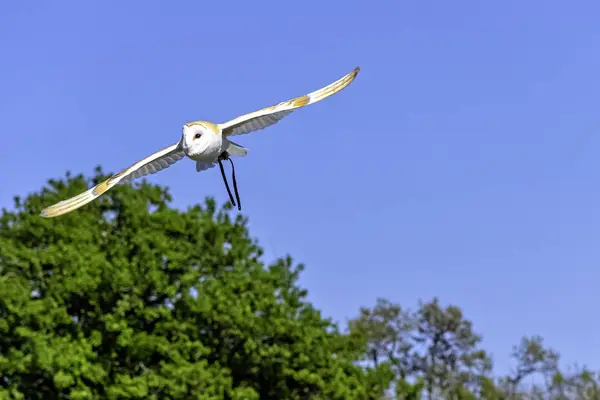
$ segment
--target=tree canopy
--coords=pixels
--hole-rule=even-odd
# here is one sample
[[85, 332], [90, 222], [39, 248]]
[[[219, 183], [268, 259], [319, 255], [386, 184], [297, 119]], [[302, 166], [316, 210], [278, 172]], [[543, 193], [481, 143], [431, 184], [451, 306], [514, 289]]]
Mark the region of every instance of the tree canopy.
[[[481, 399], [492, 400], [600, 400], [600, 376], [586, 368], [575, 368], [565, 371], [559, 368], [559, 353], [547, 346], [540, 336], [523, 337], [511, 354], [514, 367], [508, 375], [500, 376], [494, 373], [492, 359], [481, 346], [481, 336], [473, 330], [471, 321], [467, 320], [458, 306], [450, 305], [445, 307], [435, 298], [428, 302], [421, 302], [417, 311], [412, 312], [386, 299], [377, 299], [374, 307], [361, 309], [358, 316], [349, 321], [349, 330], [358, 334], [366, 341], [365, 356], [369, 364], [380, 367], [387, 366], [393, 370], [393, 377], [388, 390], [388, 398], [401, 399], [438, 399], [461, 400]], [[523, 384], [526, 378], [536, 377], [539, 383], [528, 385]]]
[[[94, 177], [72, 176], [50, 181], [45, 187], [23, 199], [16, 198], [13, 210], [3, 210], [0, 221], [0, 399], [385, 399], [600, 399], [598, 375], [585, 369], [568, 373], [558, 369], [559, 354], [545, 345], [541, 337], [526, 337], [513, 349], [514, 373], [504, 377], [494, 375], [492, 360], [481, 346], [481, 338], [457, 305], [442, 306], [437, 298], [421, 303], [415, 312], [382, 298], [371, 308], [362, 308], [343, 331], [306, 299], [307, 292], [297, 282], [303, 267], [288, 256], [265, 265], [259, 243], [250, 236], [245, 216], [231, 217], [229, 204], [220, 207], [211, 199], [182, 211], [171, 207], [168, 189], [145, 182], [119, 186], [81, 209], [55, 219], [43, 219], [38, 214], [43, 207], [76, 194], [107, 177], [98, 169]], [[523, 381], [534, 373], [546, 377], [544, 386], [524, 387]]]
[[[132, 186], [120, 186], [86, 207], [56, 219], [44, 219], [37, 216], [43, 206], [80, 192], [92, 184], [81, 175], [51, 182], [39, 192], [15, 201], [15, 211], [4, 211], [0, 221], [0, 277], [0, 394], [17, 398], [55, 398], [234, 399], [365, 398], [367, 377], [355, 363], [357, 347], [305, 299], [306, 292], [295, 284], [303, 265], [294, 265], [288, 256], [266, 267], [261, 261], [262, 250], [249, 235], [244, 217], [231, 218], [226, 205], [218, 210], [213, 199], [182, 212], [169, 207], [170, 196], [166, 189], [143, 182]], [[96, 183], [105, 178], [100, 170], [91, 180]]]

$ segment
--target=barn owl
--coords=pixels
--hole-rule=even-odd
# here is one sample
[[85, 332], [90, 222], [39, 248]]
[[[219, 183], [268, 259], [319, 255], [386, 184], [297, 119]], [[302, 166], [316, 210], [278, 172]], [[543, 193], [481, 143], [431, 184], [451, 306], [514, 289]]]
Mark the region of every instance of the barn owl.
[[229, 160], [232, 166], [233, 180], [238, 210], [241, 209], [233, 162], [230, 157], [245, 157], [249, 150], [230, 140], [231, 136], [242, 135], [271, 126], [297, 109], [320, 101], [342, 90], [352, 82], [360, 71], [360, 66], [336, 81], [322, 88], [303, 96], [297, 97], [257, 111], [245, 114], [223, 123], [214, 123], [207, 121], [195, 121], [184, 124], [181, 137], [179, 141], [152, 154], [84, 192], [71, 198], [59, 202], [42, 210], [40, 216], [49, 218], [63, 215], [79, 208], [99, 197], [117, 184], [130, 182], [135, 179], [155, 173], [172, 165], [178, 161], [186, 157], [194, 161], [198, 172], [213, 168], [218, 162], [232, 205], [236, 205], [230, 190], [223, 168], [222, 161]]

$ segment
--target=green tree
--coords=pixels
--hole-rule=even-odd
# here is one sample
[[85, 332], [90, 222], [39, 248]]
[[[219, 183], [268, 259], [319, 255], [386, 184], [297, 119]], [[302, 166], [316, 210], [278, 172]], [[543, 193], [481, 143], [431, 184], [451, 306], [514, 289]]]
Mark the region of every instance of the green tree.
[[460, 308], [453, 305], [442, 307], [436, 297], [431, 302], [421, 303], [417, 313], [416, 330], [414, 339], [420, 347], [425, 348], [424, 352], [414, 354], [415, 370], [419, 372], [424, 379], [429, 399], [441, 395], [445, 395], [451, 398], [464, 398], [468, 397], [466, 389], [478, 390], [481, 384], [482, 376], [492, 367], [486, 353], [478, 348], [481, 337], [473, 331], [471, 321], [464, 318]]
[[[544, 377], [548, 383], [555, 377], [555, 390], [561, 391], [563, 389], [557, 388], [562, 384], [562, 379], [558, 374], [558, 368], [559, 354], [553, 350], [545, 347], [541, 336], [532, 336], [530, 337], [523, 337], [518, 345], [513, 347], [512, 357], [515, 361], [515, 367], [513, 373], [501, 381], [501, 383], [509, 399], [516, 399], [521, 398], [523, 394], [520, 386], [523, 380], [528, 377], [536, 374]], [[537, 386], [529, 389], [529, 396], [539, 396], [538, 392], [543, 390]]]
[[420, 400], [424, 383], [421, 378], [410, 384], [405, 378], [411, 375], [413, 367], [411, 363], [410, 354], [413, 344], [411, 335], [413, 330], [414, 317], [410, 312], [403, 310], [400, 306], [380, 297], [373, 308], [362, 307], [357, 318], [348, 321], [348, 328], [351, 333], [362, 338], [365, 343], [365, 350], [364, 359], [370, 367], [366, 368], [377, 372], [372, 373], [373, 379], [378, 379], [380, 383], [378, 387], [384, 390], [378, 394], [380, 398], [384, 398], [392, 392], [395, 399], [404, 400]]
[[582, 400], [600, 400], [600, 374], [591, 371], [586, 368], [578, 369], [571, 375], [567, 379], [567, 392], [570, 398], [576, 398]]
[[[374, 398], [402, 400], [435, 399], [446, 400], [600, 400], [600, 375], [586, 368], [567, 371], [559, 369], [559, 353], [545, 345], [541, 336], [524, 337], [513, 350], [511, 355], [515, 363], [512, 373], [502, 379], [494, 375], [492, 359], [479, 346], [481, 337], [473, 331], [472, 324], [457, 306], [442, 307], [437, 298], [419, 305], [417, 312], [413, 313], [388, 300], [379, 298], [372, 308], [362, 307], [357, 317], [348, 322], [348, 331], [365, 342], [363, 358], [370, 367], [392, 372], [392, 376], [374, 372], [371, 376], [383, 382], [391, 382], [390, 389]], [[524, 380], [535, 377], [539, 383], [524, 385]], [[370, 387], [384, 387], [373, 382]]]
[[473, 331], [471, 322], [463, 317], [461, 310], [455, 306], [441, 307], [436, 297], [431, 302], [421, 303], [416, 314], [404, 309], [399, 305], [384, 299], [377, 299], [376, 305], [372, 309], [362, 307], [357, 317], [349, 321], [348, 325], [350, 332], [363, 336], [367, 343], [365, 356], [375, 367], [381, 363], [389, 363], [395, 374], [394, 392], [397, 399], [415, 399], [424, 396], [428, 399], [443, 398], [465, 400], [479, 398], [496, 399], [499, 394], [491, 377], [492, 363], [484, 351], [478, 348], [480, 337]]
[[392, 303], [388, 300], [379, 298], [373, 308], [362, 307], [357, 318], [350, 320], [348, 324], [351, 332], [358, 333], [366, 339], [367, 353], [368, 359], [376, 366], [383, 361], [388, 361], [393, 367], [395, 374], [403, 379], [411, 373], [412, 366], [409, 359], [412, 346], [411, 334], [413, 329], [414, 318], [410, 313], [402, 309], [399, 305]]
[[37, 216], [43, 207], [71, 196], [106, 177], [99, 169], [90, 182], [82, 176], [50, 181], [48, 186], [22, 200], [16, 198], [14, 211], [3, 210], [0, 225], [0, 398], [53, 399], [63, 398], [80, 399], [363, 399], [372, 398], [374, 378], [354, 363], [364, 351], [363, 342], [341, 332], [305, 299], [306, 292], [296, 284], [302, 265], [293, 266], [289, 256], [266, 266], [261, 262], [262, 249], [249, 235], [244, 217], [231, 218], [228, 205], [218, 210], [212, 199], [183, 211], [171, 208], [168, 190], [142, 181], [132, 186], [120, 186], [75, 212], [50, 220]]

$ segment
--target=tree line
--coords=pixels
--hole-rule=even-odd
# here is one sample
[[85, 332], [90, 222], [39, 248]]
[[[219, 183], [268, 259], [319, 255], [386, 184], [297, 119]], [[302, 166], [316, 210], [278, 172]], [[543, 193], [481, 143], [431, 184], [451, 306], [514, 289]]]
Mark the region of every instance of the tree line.
[[[546, 345], [541, 337], [525, 337], [512, 349], [513, 371], [504, 377], [495, 373], [492, 359], [481, 346], [481, 338], [457, 305], [442, 306], [437, 298], [421, 303], [414, 312], [386, 299], [377, 299], [373, 306], [361, 308], [344, 328], [330, 320], [306, 299], [307, 291], [297, 284], [304, 267], [287, 256], [265, 265], [259, 242], [250, 235], [245, 216], [232, 217], [228, 203], [219, 208], [211, 197], [182, 211], [172, 207], [168, 189], [143, 181], [119, 187], [77, 211], [53, 220], [38, 217], [43, 207], [76, 194], [108, 177], [99, 168], [92, 177], [67, 175], [22, 198], [16, 196], [13, 208], [3, 209], [0, 221], [0, 399], [458, 399], [600, 399], [600, 376], [588, 369], [560, 369], [558, 352]], [[534, 375], [538, 384], [529, 383]]]
[[[385, 299], [378, 299], [372, 308], [362, 308], [358, 316], [349, 322], [349, 334], [356, 334], [366, 342], [365, 353], [366, 368], [381, 379], [382, 398], [405, 399], [600, 399], [599, 375], [590, 369], [573, 367], [563, 371], [559, 366], [559, 353], [545, 344], [541, 336], [524, 337], [512, 349], [511, 356], [513, 367], [511, 373], [505, 376], [494, 374], [492, 358], [480, 346], [482, 337], [473, 330], [471, 321], [465, 318], [460, 308], [453, 305], [442, 307], [436, 297], [432, 301], [420, 303], [417, 311], [413, 313]], [[525, 383], [532, 376], [542, 383]]]

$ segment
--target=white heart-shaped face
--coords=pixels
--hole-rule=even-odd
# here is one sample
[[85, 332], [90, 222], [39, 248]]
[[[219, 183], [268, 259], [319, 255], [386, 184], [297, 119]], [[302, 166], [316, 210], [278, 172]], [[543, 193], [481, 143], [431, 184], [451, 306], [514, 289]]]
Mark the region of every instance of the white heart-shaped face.
[[182, 143], [185, 154], [191, 158], [197, 158], [200, 156], [217, 156], [221, 146], [221, 135], [215, 131], [214, 125], [201, 122], [197, 122], [184, 125], [182, 135]]

